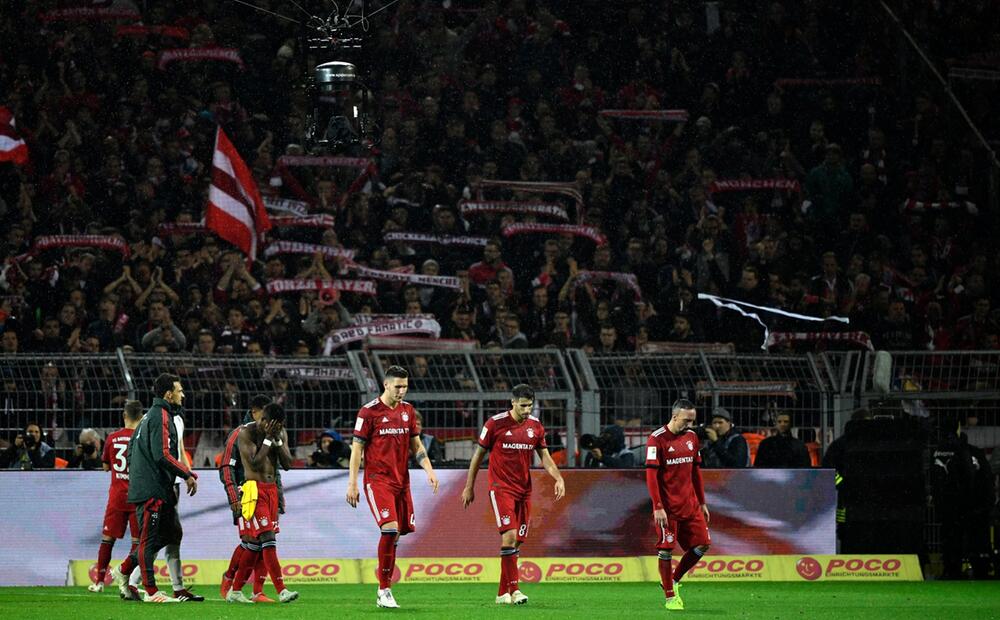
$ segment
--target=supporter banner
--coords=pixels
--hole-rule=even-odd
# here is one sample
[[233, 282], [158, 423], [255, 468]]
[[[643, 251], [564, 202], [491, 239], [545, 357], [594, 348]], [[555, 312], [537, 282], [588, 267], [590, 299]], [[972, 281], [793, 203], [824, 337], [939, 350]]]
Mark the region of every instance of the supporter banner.
[[796, 398], [795, 390], [797, 386], [796, 382], [740, 381], [722, 381], [711, 382], [705, 381], [696, 381], [696, 398], [711, 398], [716, 388], [721, 388], [723, 394], [727, 396], [767, 396]]
[[607, 241], [606, 237], [595, 227], [582, 225], [564, 224], [522, 223], [514, 223], [503, 228], [502, 233], [503, 237], [509, 237], [514, 235], [539, 233], [544, 234], [569, 234], [587, 238], [599, 245], [605, 245]]
[[127, 5], [119, 6], [111, 6], [102, 7], [79, 7], [50, 10], [39, 14], [39, 20], [44, 21], [107, 21], [120, 19], [125, 20], [140, 20], [141, 16], [136, 7]]
[[458, 204], [462, 216], [484, 213], [513, 213], [551, 217], [565, 221], [569, 221], [568, 214], [563, 206], [553, 203], [516, 201], [463, 201]]
[[714, 193], [736, 191], [769, 190], [780, 190], [801, 192], [801, 187], [799, 181], [792, 179], [779, 179], [741, 179], [719, 180], [712, 183], [709, 187], [709, 192]]
[[459, 290], [461, 286], [459, 278], [452, 276], [436, 276], [404, 272], [373, 269], [360, 265], [354, 264], [349, 267], [360, 277], [372, 278], [378, 280], [410, 283], [422, 286], [437, 287]]
[[563, 195], [571, 198], [580, 206], [583, 202], [583, 197], [575, 183], [563, 182], [534, 182], [505, 180], [483, 179], [476, 185], [476, 189], [481, 192], [484, 188], [500, 188], [518, 192], [533, 193], [547, 193]]
[[991, 69], [979, 69], [958, 67], [954, 67], [949, 70], [948, 79], [957, 79], [973, 81], [1000, 81], [1000, 71]]
[[850, 342], [874, 351], [874, 347], [868, 334], [861, 331], [851, 332], [769, 332], [765, 347], [770, 348], [783, 343], [795, 341], [817, 342], [819, 341]]
[[118, 37], [164, 36], [183, 40], [187, 40], [191, 37], [189, 31], [185, 28], [176, 26], [162, 25], [156, 25], [148, 26], [140, 24], [133, 24], [129, 25], [121, 25], [116, 28], [115, 36]]
[[126, 259], [130, 257], [130, 249], [125, 240], [119, 237], [107, 235], [47, 235], [38, 237], [34, 241], [31, 251], [33, 253], [39, 252], [54, 248], [69, 247], [95, 247], [105, 250], [119, 251]]
[[349, 368], [344, 368], [321, 366], [312, 366], [277, 364], [268, 364], [263, 368], [262, 378], [271, 378], [282, 375], [290, 379], [342, 380], [350, 380], [354, 378], [353, 370]]
[[382, 322], [407, 318], [435, 319], [435, 315], [431, 314], [417, 314], [413, 315], [399, 314], [359, 314], [353, 315], [352, 325], [364, 325], [372, 323]]
[[[273, 216], [269, 218], [273, 227], [302, 227], [329, 228], [335, 226], [335, 220], [332, 215], [324, 214], [306, 215]], [[159, 234], [168, 235], [177, 235], [200, 234], [210, 232], [203, 222], [170, 222], [162, 223], [158, 227]], [[265, 200], [265, 206], [272, 207], [266, 203], [269, 202]], [[288, 201], [293, 203], [298, 201]]]
[[877, 86], [881, 85], [881, 79], [878, 77], [862, 77], [858, 78], [779, 78], [773, 83], [777, 87], [818, 87], [841, 86]]
[[289, 213], [300, 217], [308, 215], [308, 209], [309, 205], [307, 202], [290, 199], [266, 198], [263, 199], [266, 208], [270, 210]]
[[158, 233], [162, 235], [182, 235], [207, 233], [208, 230], [204, 223], [196, 222], [169, 222], [158, 225]]
[[733, 310], [748, 318], [752, 318], [764, 328], [764, 341], [761, 346], [762, 350], [767, 350], [767, 343], [770, 332], [769, 328], [757, 313], [749, 312], [746, 308], [758, 310], [800, 320], [814, 322], [835, 321], [850, 324], [849, 318], [839, 316], [819, 317], [810, 316], [789, 312], [778, 308], [761, 306], [738, 300], [731, 299], [703, 293], [698, 293], [698, 299], [711, 301], [717, 307]]
[[352, 249], [347, 249], [300, 242], [282, 240], [271, 242], [264, 251], [264, 256], [268, 257], [280, 254], [312, 254], [319, 253], [330, 258], [340, 258], [351, 260], [355, 256], [356, 251]]
[[485, 246], [489, 239], [483, 237], [436, 235], [420, 233], [404, 232], [389, 232], [384, 234], [383, 239], [387, 242], [428, 243], [432, 243], [442, 245], [458, 245], [480, 247]]
[[593, 271], [585, 270], [578, 273], [576, 281], [577, 286], [586, 282], [612, 280], [625, 285], [634, 292], [636, 299], [640, 299], [642, 294], [635, 274], [621, 272]]
[[432, 319], [410, 318], [372, 323], [364, 325], [347, 327], [333, 331], [327, 338], [324, 345], [324, 355], [330, 355], [333, 350], [351, 342], [362, 340], [369, 336], [376, 335], [420, 333], [429, 335], [435, 338], [439, 336], [441, 328], [438, 322]]
[[236, 64], [241, 71], [245, 66], [237, 48], [207, 47], [205, 48], [183, 48], [164, 50], [159, 54], [157, 68], [163, 70], [170, 64], [176, 61], [181, 61], [185, 62], [210, 60], [228, 62]]
[[665, 121], [686, 122], [689, 117], [688, 111], [683, 109], [665, 110], [642, 110], [620, 109], [607, 109], [599, 111], [599, 115], [612, 118], [617, 118], [631, 120], [650, 120]]
[[966, 201], [930, 202], [918, 201], [911, 199], [904, 202], [901, 206], [900, 211], [915, 211], [917, 212], [929, 210], [951, 210], [964, 209], [969, 213], [973, 215], [978, 215], [978, 209], [974, 202]]
[[339, 279], [329, 280], [283, 279], [269, 281], [265, 287], [269, 295], [279, 294], [289, 292], [314, 291], [334, 290], [338, 291], [359, 293], [369, 295], [376, 295], [376, 282], [369, 280], [343, 280]]
[[365, 341], [365, 346], [370, 350], [383, 349], [389, 350], [406, 349], [414, 350], [419, 349], [435, 350], [468, 351], [479, 349], [479, 343], [475, 340], [447, 339], [430, 339], [414, 337], [396, 336], [369, 336]]
[[335, 225], [335, 220], [333, 216], [326, 214], [319, 214], [315, 215], [309, 215], [301, 217], [297, 216], [274, 216], [270, 218], [271, 223], [273, 227], [305, 227], [330, 228]]
[[[554, 502], [551, 480], [543, 470], [533, 470], [532, 514], [528, 538], [521, 551], [521, 560], [533, 562], [552, 579], [589, 571], [571, 565], [583, 562], [559, 557], [568, 552], [589, 562], [621, 562], [620, 558], [652, 557], [656, 536], [643, 470], [564, 470], [567, 496]], [[707, 501], [712, 510], [712, 550], [706, 560], [729, 556], [793, 555], [815, 557], [835, 553], [836, 497], [832, 469], [764, 470], [703, 470]], [[66, 582], [68, 559], [93, 559], [97, 554], [109, 479], [106, 471], [0, 471], [0, 502], [3, 512], [5, 538], [19, 543], [0, 545], [0, 585], [60, 585]], [[353, 509], [343, 501], [348, 471], [296, 469], [282, 474], [287, 510], [281, 517], [278, 554], [283, 558], [372, 558], [379, 531], [365, 505]], [[422, 470], [411, 472], [416, 531], [400, 539], [400, 559], [489, 558], [485, 565], [498, 564], [496, 521], [489, 500], [487, 475], [482, 471], [477, 481], [475, 504], [463, 510], [461, 496], [467, 473], [463, 470], [438, 470], [440, 489], [433, 495]], [[178, 508], [185, 533], [183, 554], [187, 564], [197, 559], [227, 561], [239, 539], [222, 484], [214, 469], [202, 471], [197, 495], [181, 497]], [[37, 506], [61, 506], [68, 498], [73, 498], [73, 510], [39, 510]], [[544, 557], [567, 566], [558, 570], [535, 559]], [[116, 543], [115, 558], [128, 550], [128, 541]], [[24, 489], [31, 489], [32, 502], [24, 502]], [[409, 397], [419, 402], [419, 389], [415, 386]], [[842, 569], [835, 564], [830, 576], [836, 578]], [[298, 414], [293, 404], [288, 404], [290, 416]], [[327, 561], [309, 560], [322, 567]], [[359, 393], [357, 407], [364, 402]]]
[[306, 166], [315, 167], [335, 167], [366, 168], [372, 163], [371, 159], [366, 158], [331, 156], [291, 155], [282, 155], [278, 160], [278, 164], [290, 167], [302, 167]]
[[731, 343], [694, 343], [678, 342], [650, 341], [641, 346], [641, 353], [697, 353], [701, 352], [719, 354], [730, 354], [735, 352], [735, 346]]

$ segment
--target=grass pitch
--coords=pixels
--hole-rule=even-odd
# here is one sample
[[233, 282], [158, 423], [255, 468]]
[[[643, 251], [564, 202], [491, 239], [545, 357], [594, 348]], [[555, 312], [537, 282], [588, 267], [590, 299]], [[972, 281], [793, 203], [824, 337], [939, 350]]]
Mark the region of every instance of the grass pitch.
[[[781, 619], [901, 619], [905, 618], [970, 620], [1000, 618], [1000, 584], [989, 582], [857, 583], [809, 583], [703, 584], [691, 582], [683, 591], [686, 608], [683, 612], [666, 612], [658, 583], [591, 584], [526, 584], [523, 591], [531, 598], [527, 606], [499, 607], [493, 603], [497, 587], [478, 584], [397, 585], [393, 590], [402, 610], [384, 610], [375, 607], [375, 586], [364, 585], [293, 585], [302, 598], [289, 604], [255, 605], [227, 604], [218, 599], [218, 588], [195, 588], [208, 599], [203, 603], [164, 605], [122, 602], [113, 586], [101, 594], [88, 593], [84, 587], [0, 588], [0, 618], [15, 620], [32, 618], [97, 620], [106, 618], [223, 619], [260, 618], [338, 618], [389, 616], [471, 620], [483, 618], [609, 618], [615, 620], [677, 616], [710, 618]], [[264, 591], [274, 595], [269, 584]]]

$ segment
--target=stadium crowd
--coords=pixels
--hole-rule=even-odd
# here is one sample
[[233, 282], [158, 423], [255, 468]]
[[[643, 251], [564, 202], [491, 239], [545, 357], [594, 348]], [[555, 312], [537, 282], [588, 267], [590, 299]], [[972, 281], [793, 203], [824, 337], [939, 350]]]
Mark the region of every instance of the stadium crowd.
[[[0, 15], [2, 101], [31, 154], [24, 165], [0, 165], [0, 354], [134, 351], [311, 356], [342, 353], [328, 337], [366, 314], [432, 316], [441, 324], [441, 338], [474, 341], [482, 348], [579, 347], [596, 352], [640, 350], [650, 343], [732, 342], [741, 351], [759, 351], [764, 335], [756, 323], [696, 297], [706, 293], [813, 316], [849, 316], [850, 326], [830, 321], [807, 331], [843, 331], [845, 342], [775, 341], [771, 350], [865, 345], [892, 350], [1000, 348], [1000, 255], [991, 249], [987, 166], [959, 118], [916, 78], [903, 76], [890, 24], [868, 3], [813, 0], [808, 2], [624, 3], [513, 0], [476, 3], [402, 2], [371, 18], [372, 28], [359, 68], [367, 73], [378, 123], [374, 163], [358, 182], [356, 169], [293, 166], [281, 157], [303, 155], [312, 100], [304, 85], [314, 59], [295, 24], [228, 2], [106, 2], [116, 13], [65, 12], [72, 3], [24, 1]], [[300, 214], [332, 217], [332, 226], [275, 226], [267, 240], [289, 244], [252, 262], [213, 234], [194, 234], [170, 225], [199, 222], [204, 215], [216, 128], [221, 126], [250, 166], [261, 193], [275, 204], [305, 205]], [[904, 16], [920, 26], [935, 54], [965, 55], [1000, 30], [994, 5], [902, 2]], [[270, 282], [352, 279], [358, 268], [458, 278], [458, 288], [379, 279], [376, 293], [267, 290]], [[38, 242], [51, 236], [87, 234], [104, 240], [86, 248]], [[481, 182], [497, 180], [565, 184], [541, 194]], [[266, 9], [304, 19], [292, 3], [272, 1]], [[193, 59], [166, 52], [183, 48], [220, 51]], [[996, 124], [977, 99], [971, 111], [977, 123]], [[573, 232], [543, 232], [556, 212]], [[799, 323], [775, 321], [771, 331], [803, 331]], [[958, 48], [941, 48], [945, 22]], [[468, 207], [503, 202], [509, 212]], [[633, 112], [685, 111], [644, 118]], [[548, 204], [543, 214], [524, 205]]]

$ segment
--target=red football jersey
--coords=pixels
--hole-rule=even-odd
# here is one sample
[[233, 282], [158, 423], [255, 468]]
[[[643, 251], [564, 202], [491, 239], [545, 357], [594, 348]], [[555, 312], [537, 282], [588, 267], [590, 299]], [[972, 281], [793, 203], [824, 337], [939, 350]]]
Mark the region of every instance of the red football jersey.
[[490, 489], [499, 490], [522, 497], [529, 497], [531, 492], [531, 482], [530, 469], [535, 449], [547, 448], [544, 428], [537, 418], [529, 416], [518, 423], [508, 411], [493, 416], [487, 420], [479, 436], [479, 445], [490, 452], [488, 469]]
[[676, 435], [664, 426], [651, 433], [646, 450], [646, 468], [658, 468], [657, 477], [660, 495], [669, 516], [679, 519], [688, 519], [696, 517], [701, 511], [692, 480], [693, 468], [699, 466], [701, 461], [699, 452], [700, 446], [697, 435], [691, 429]]
[[129, 480], [129, 470], [126, 455], [128, 447], [134, 431], [133, 429], [122, 428], [108, 435], [103, 448], [102, 461], [110, 467], [111, 481], [109, 492], [109, 505], [121, 507], [128, 505], [127, 499]]
[[417, 436], [414, 407], [403, 400], [394, 410], [390, 408], [378, 398], [363, 406], [359, 411], [354, 430], [354, 436], [363, 439], [366, 444], [364, 455], [364, 484], [375, 483], [386, 484], [399, 489], [409, 486], [408, 463], [411, 437]]

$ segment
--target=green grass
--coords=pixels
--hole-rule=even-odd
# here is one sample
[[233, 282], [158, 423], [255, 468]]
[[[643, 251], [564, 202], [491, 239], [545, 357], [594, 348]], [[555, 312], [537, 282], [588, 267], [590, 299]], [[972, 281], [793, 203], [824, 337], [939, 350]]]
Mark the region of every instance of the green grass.
[[527, 584], [523, 590], [532, 598], [525, 607], [498, 607], [493, 604], [496, 586], [450, 584], [398, 585], [393, 589], [401, 610], [384, 610], [375, 608], [375, 586], [345, 585], [294, 585], [302, 595], [298, 601], [284, 605], [231, 605], [218, 600], [217, 588], [198, 588], [202, 594], [213, 598], [205, 602], [174, 605], [157, 605], [121, 602], [114, 587], [101, 594], [91, 594], [82, 587], [0, 588], [0, 618], [13, 620], [30, 618], [96, 620], [107, 618], [231, 619], [244, 618], [347, 618], [373, 615], [477, 620], [481, 618], [584, 618], [619, 620], [683, 615], [697, 618], [804, 619], [893, 619], [902, 618], [974, 620], [1000, 617], [1000, 586], [993, 582], [700, 584], [692, 582], [684, 590], [686, 609], [682, 612], [668, 612], [662, 608], [662, 595], [658, 585], [650, 583], [598, 584]]

